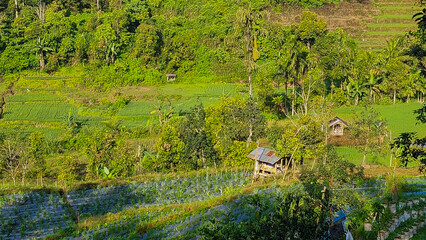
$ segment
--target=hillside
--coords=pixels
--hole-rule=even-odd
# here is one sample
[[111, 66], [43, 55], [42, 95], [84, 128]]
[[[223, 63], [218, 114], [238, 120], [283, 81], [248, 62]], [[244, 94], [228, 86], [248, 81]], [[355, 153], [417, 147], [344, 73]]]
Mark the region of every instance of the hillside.
[[[396, 36], [403, 36], [408, 32], [416, 29], [416, 25], [412, 18], [413, 14], [419, 12], [422, 8], [418, 6], [418, 2], [414, 0], [404, 0], [400, 1], [394, 0], [374, 0], [360, 3], [356, 2], [343, 2], [336, 5], [330, 4], [317, 8], [311, 10], [316, 13], [325, 20], [330, 30], [334, 30], [338, 28], [342, 29], [347, 32], [356, 39], [358, 43], [363, 49], [377, 51], [381, 49], [385, 46], [387, 41]], [[303, 10], [296, 8], [286, 9], [282, 14], [278, 14], [277, 18], [288, 25], [295, 23], [300, 21], [300, 15]]]

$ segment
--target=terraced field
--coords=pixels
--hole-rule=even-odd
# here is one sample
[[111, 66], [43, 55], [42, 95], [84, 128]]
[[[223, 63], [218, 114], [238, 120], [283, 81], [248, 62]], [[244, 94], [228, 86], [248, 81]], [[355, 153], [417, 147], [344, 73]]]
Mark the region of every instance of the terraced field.
[[[321, 18], [325, 20], [329, 30], [341, 29], [348, 33], [353, 37], [358, 40], [358, 44], [364, 49], [374, 51], [378, 51], [386, 46], [387, 41], [397, 36], [403, 36], [410, 31], [415, 30], [416, 26], [415, 22], [412, 18], [413, 14], [417, 13], [422, 9], [416, 0], [373, 0], [360, 3], [358, 2], [348, 2], [344, 1], [335, 5], [331, 4], [309, 10], [316, 13]], [[295, 8], [290, 8], [275, 16], [280, 22], [284, 22], [287, 26], [300, 21], [300, 16], [303, 10]]]
[[[199, 239], [203, 229], [210, 228], [212, 223], [225, 221], [236, 226], [257, 218], [260, 204], [267, 206], [262, 214], [272, 214], [280, 195], [288, 193], [302, 194], [305, 190], [302, 184], [296, 184], [283, 188], [274, 186], [241, 195], [234, 200], [227, 201], [218, 200], [223, 194], [242, 192], [243, 188], [250, 187], [250, 172], [241, 171], [224, 171], [183, 178], [175, 178], [122, 185], [75, 190], [64, 192], [33, 192], [6, 194], [0, 194], [0, 239], [41, 239], [46, 237], [57, 239]], [[387, 235], [388, 239], [403, 235], [415, 236], [420, 234], [426, 219], [425, 179], [406, 179], [405, 183], [411, 186], [409, 192], [402, 193], [399, 203], [383, 202], [383, 206], [390, 209], [394, 217], [389, 221]], [[375, 181], [358, 188], [352, 185], [365, 199], [381, 198], [385, 186], [383, 181]], [[196, 211], [185, 212], [185, 206], [198, 208], [204, 200], [217, 200], [217, 204], [200, 208]], [[352, 213], [349, 209], [336, 212], [334, 223]]]
[[[243, 188], [250, 184], [251, 172], [243, 170], [239, 171], [221, 171], [214, 173], [208, 173], [190, 177], [154, 181], [113, 186], [74, 190], [65, 193], [53, 192], [31, 192], [7, 194], [0, 194], [0, 239], [42, 239], [49, 235], [60, 233], [62, 237], [68, 236], [69, 239], [96, 239], [116, 237], [132, 239], [136, 236], [142, 237], [137, 230], [142, 225], [160, 219], [166, 219], [171, 215], [182, 214], [181, 209], [173, 207], [188, 203], [210, 200]], [[103, 217], [129, 210], [135, 211], [139, 209], [137, 214], [126, 215], [106, 224], [94, 224], [95, 227], [81, 226], [87, 218]], [[145, 236], [144, 239], [159, 239]]]
[[380, 11], [374, 15], [373, 19], [367, 23], [367, 29], [359, 36], [359, 45], [368, 50], [377, 51], [386, 46], [386, 42], [395, 37], [404, 35], [410, 31], [414, 31], [416, 28], [416, 24], [412, 18], [413, 14], [419, 12], [422, 8], [418, 6], [417, 2], [413, 0], [374, 0], [374, 4]]
[[[236, 84], [209, 84], [205, 83], [191, 84], [167, 84], [162, 86], [140, 87], [129, 87], [117, 88], [108, 93], [91, 91], [86, 91], [76, 88], [77, 81], [74, 77], [63, 76], [21, 76], [15, 84], [14, 95], [7, 96], [4, 115], [0, 125], [0, 132], [6, 133], [39, 131], [51, 137], [58, 137], [65, 129], [66, 122], [70, 120], [79, 121], [86, 125], [93, 126], [100, 125], [105, 121], [116, 119], [122, 121], [122, 126], [132, 127], [145, 126], [151, 122], [158, 120], [158, 116], [152, 112], [160, 107], [169, 111], [169, 102], [173, 108], [175, 114], [183, 113], [201, 102], [206, 107], [219, 101], [222, 97], [246, 94], [247, 88]], [[118, 107], [113, 106], [118, 95], [131, 99], [129, 103]]]

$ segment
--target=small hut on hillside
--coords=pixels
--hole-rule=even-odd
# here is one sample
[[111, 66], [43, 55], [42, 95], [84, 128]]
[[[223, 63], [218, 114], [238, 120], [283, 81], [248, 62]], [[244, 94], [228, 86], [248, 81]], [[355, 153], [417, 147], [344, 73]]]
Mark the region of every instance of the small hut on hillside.
[[166, 74], [167, 80], [167, 82], [171, 82], [175, 81], [175, 80], [177, 76], [176, 74]]
[[255, 177], [260, 176], [268, 176], [272, 174], [282, 173], [284, 171], [283, 166], [283, 158], [276, 155], [274, 150], [268, 149], [269, 148], [258, 147], [250, 153], [250, 154], [246, 156], [257, 161], [255, 163], [254, 175]]
[[328, 122], [328, 126], [330, 130], [331, 135], [340, 136], [344, 135], [344, 128], [348, 126], [347, 122], [336, 116]]

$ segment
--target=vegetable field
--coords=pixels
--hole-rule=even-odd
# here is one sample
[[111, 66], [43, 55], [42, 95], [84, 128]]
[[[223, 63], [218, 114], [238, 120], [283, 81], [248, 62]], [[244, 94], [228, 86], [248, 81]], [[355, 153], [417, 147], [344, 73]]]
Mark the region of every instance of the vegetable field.
[[137, 208], [153, 205], [159, 205], [176, 204], [203, 200], [216, 197], [230, 191], [232, 189], [242, 187], [248, 183], [250, 174], [249, 172], [223, 172], [218, 174], [193, 177], [143, 183], [139, 183], [95, 189], [72, 191], [66, 194], [71, 206], [83, 216], [81, 217], [90, 216], [102, 215], [110, 212], [114, 213], [130, 207]]
[[[164, 206], [209, 200], [242, 188], [250, 183], [250, 172], [244, 171], [223, 171], [213, 174], [205, 174], [184, 178], [176, 178], [165, 180], [95, 188], [69, 191], [62, 196], [58, 193], [34, 192], [0, 195], [0, 239], [22, 239], [43, 238], [51, 234], [63, 232], [65, 228], [73, 230], [76, 218], [83, 222], [86, 218], [116, 213], [129, 209], [144, 209], [153, 206]], [[72, 233], [71, 239], [99, 239], [103, 237], [109, 238], [114, 236], [122, 238], [130, 237], [135, 235], [135, 227], [160, 219], [164, 219], [171, 215], [180, 213], [180, 209], [169, 208], [159, 211], [153, 211], [141, 212], [130, 217], [126, 217], [105, 225]], [[147, 235], [143, 238], [151, 238]]]
[[58, 193], [30, 192], [31, 193], [15, 194], [0, 196], [0, 239], [22, 239], [41, 238], [65, 228], [72, 226], [73, 222], [70, 214], [62, 198]]

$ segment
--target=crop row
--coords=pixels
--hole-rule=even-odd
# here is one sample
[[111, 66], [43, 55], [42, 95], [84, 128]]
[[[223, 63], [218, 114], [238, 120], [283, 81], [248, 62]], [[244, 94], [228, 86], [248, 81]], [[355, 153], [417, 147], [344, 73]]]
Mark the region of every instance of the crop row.
[[79, 213], [82, 217], [87, 216], [102, 215], [109, 212], [114, 213], [130, 207], [138, 208], [153, 205], [173, 204], [204, 200], [209, 198], [216, 197], [234, 188], [243, 186], [249, 182], [249, 178], [250, 172], [225, 172], [213, 175], [204, 175], [202, 176], [150, 182], [144, 183], [138, 183], [100, 188], [72, 191], [67, 193], [67, 197], [69, 202], [75, 211]]
[[19, 103], [13, 102], [6, 104], [6, 110], [3, 118], [7, 121], [14, 121], [18, 120], [23, 121], [53, 122], [60, 122], [65, 120], [71, 110], [73, 114], [77, 114], [77, 108], [69, 104], [63, 103], [54, 103], [50, 102], [36, 103]]
[[178, 213], [181, 211], [177, 209], [172, 209], [170, 210], [165, 210], [150, 212], [146, 212], [129, 217], [123, 218], [116, 222], [104, 225], [101, 225], [95, 228], [75, 234], [75, 236], [68, 237], [67, 239], [79, 240], [82, 239], [108, 239], [112, 238], [129, 239], [140, 239], [142, 236], [137, 232], [138, 227], [158, 219], [164, 218], [172, 214]]
[[45, 236], [56, 232], [73, 224], [71, 216], [61, 196], [57, 193], [31, 192], [32, 193], [15, 194], [0, 196], [0, 239], [18, 239], [41, 238]]

